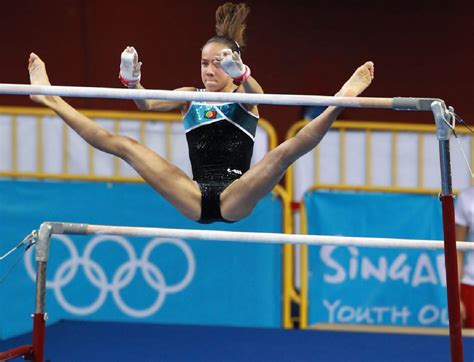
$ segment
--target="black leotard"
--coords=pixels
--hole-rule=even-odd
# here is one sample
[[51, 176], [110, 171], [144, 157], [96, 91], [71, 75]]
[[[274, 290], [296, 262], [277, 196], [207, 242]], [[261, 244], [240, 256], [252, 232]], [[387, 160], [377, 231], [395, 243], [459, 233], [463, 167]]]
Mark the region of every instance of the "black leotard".
[[188, 145], [190, 161], [192, 166], [193, 178], [200, 186], [202, 194], [202, 207], [200, 223], [208, 223], [219, 221], [228, 221], [222, 218], [220, 208], [220, 194], [226, 187], [249, 169], [251, 160], [258, 117], [245, 109], [241, 104], [235, 103], [212, 104], [201, 102], [192, 102], [183, 119]]

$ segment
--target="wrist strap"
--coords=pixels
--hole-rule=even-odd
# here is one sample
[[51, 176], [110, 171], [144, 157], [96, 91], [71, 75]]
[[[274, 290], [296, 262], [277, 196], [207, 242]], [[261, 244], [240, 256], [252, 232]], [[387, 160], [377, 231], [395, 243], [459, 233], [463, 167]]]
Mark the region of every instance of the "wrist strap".
[[246, 65], [245, 64], [245, 69], [244, 73], [240, 76], [235, 78], [233, 78], [234, 83], [239, 85], [244, 82], [250, 77], [251, 73], [251, 72], [250, 68]]
[[138, 83], [140, 82], [140, 78], [139, 78], [135, 80], [129, 80], [123, 77], [123, 76], [120, 72], [118, 77], [121, 82], [125, 87], [130, 88], [135, 88]]

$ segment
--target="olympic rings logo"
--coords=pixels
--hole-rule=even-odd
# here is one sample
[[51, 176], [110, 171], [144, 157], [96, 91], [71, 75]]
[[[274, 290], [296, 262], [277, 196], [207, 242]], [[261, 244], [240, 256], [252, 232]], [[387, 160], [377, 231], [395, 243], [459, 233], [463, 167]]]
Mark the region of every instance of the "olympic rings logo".
[[[116, 305], [122, 312], [129, 316], [139, 318], [145, 318], [152, 315], [158, 311], [165, 301], [166, 295], [180, 292], [188, 286], [194, 277], [196, 265], [194, 256], [191, 249], [187, 243], [181, 239], [163, 238], [155, 238], [148, 242], [140, 258], [138, 258], [134, 249], [128, 240], [121, 236], [112, 236], [102, 235], [96, 236], [89, 241], [81, 257], [72, 240], [67, 235], [53, 235], [51, 240], [56, 239], [62, 242], [66, 247], [70, 255], [69, 259], [61, 263], [55, 272], [53, 280], [46, 280], [46, 288], [53, 289], [57, 302], [67, 311], [76, 315], [89, 315], [96, 312], [106, 301], [108, 293], [112, 295]], [[164, 244], [172, 244], [183, 253], [187, 262], [187, 270], [182, 280], [172, 285], [168, 285], [162, 271], [154, 264], [149, 261], [149, 257], [155, 249]], [[77, 306], [66, 299], [63, 290], [75, 277], [81, 265], [85, 276], [90, 283], [100, 291], [97, 298], [87, 306]], [[126, 303], [120, 292], [129, 285], [136, 276], [138, 268], [149, 287], [156, 291], [157, 295], [152, 304], [144, 309], [133, 308]], [[99, 244], [108, 242], [116, 243], [125, 250], [129, 260], [117, 267], [110, 282], [101, 264], [92, 259], [92, 253]], [[29, 249], [24, 258], [25, 266], [28, 274], [34, 282], [36, 278], [36, 273], [33, 266], [32, 249]]]

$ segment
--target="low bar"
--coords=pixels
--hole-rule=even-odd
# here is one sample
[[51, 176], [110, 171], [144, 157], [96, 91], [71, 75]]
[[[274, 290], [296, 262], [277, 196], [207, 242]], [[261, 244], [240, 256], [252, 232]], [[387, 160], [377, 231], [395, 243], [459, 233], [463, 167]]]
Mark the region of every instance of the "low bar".
[[[381, 247], [390, 248], [412, 248], [435, 249], [443, 249], [444, 245], [442, 240], [426, 240], [404, 239], [380, 238], [350, 237], [294, 234], [262, 233], [221, 231], [209, 230], [177, 229], [138, 227], [116, 226], [84, 224], [52, 222], [43, 224], [51, 225], [52, 234], [65, 234], [88, 235], [96, 234], [153, 237], [172, 237], [188, 239], [232, 241], [239, 242], [254, 242], [276, 244], [336, 245], [347, 246]], [[458, 250], [474, 250], [474, 243], [457, 241], [457, 246]]]

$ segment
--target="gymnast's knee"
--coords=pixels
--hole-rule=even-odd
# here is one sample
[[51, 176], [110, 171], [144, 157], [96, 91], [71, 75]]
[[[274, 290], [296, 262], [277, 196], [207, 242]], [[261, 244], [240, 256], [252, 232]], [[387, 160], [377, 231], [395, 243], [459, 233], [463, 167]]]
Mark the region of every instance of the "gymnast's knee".
[[136, 148], [141, 144], [133, 138], [127, 136], [117, 135], [111, 135], [111, 139], [110, 142], [114, 145], [114, 149], [117, 151], [116, 155], [126, 160], [129, 158], [132, 153], [136, 151]]
[[229, 208], [226, 207], [221, 204], [221, 212], [222, 218], [228, 221], [232, 222], [239, 221], [246, 218], [247, 217], [251, 214], [254, 208], [254, 207], [247, 205], [240, 204], [240, 205]]
[[222, 217], [226, 220], [231, 221], [238, 221], [243, 219], [247, 217], [251, 214], [257, 203], [255, 200], [247, 198], [244, 195], [230, 194], [224, 191], [220, 198], [220, 208]]

